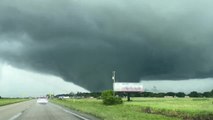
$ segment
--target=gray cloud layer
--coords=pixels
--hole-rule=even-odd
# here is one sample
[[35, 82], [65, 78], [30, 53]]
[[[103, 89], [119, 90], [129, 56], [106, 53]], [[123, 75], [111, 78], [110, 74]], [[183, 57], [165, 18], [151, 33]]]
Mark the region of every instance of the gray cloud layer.
[[138, 81], [141, 79], [172, 79], [176, 80], [180, 79], [199, 78], [213, 77], [213, 56], [212, 51], [213, 39], [213, 28], [212, 24], [213, 18], [213, 3], [209, 0], [201, 1], [187, 0], [189, 1], [179, 0], [174, 1], [168, 0], [151, 1], [141, 0], [130, 1], [118, 0], [91, 0], [87, 1], [79, 0], [65, 0], [61, 1], [41, 0], [33, 0], [29, 1], [25, 0], [0, 0], [0, 59], [20, 68], [26, 69], [43, 73], [53, 74], [62, 77], [65, 81], [70, 81], [92, 91], [102, 90], [111, 87], [111, 72], [116, 69], [119, 81]]

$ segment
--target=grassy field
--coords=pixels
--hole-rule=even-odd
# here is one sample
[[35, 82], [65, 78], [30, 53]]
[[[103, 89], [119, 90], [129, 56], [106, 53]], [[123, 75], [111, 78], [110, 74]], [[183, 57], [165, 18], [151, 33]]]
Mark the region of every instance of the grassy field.
[[160, 114], [168, 116], [172, 116], [185, 119], [213, 119], [213, 99], [201, 98], [145, 98], [141, 99], [137, 98], [134, 98], [132, 102], [125, 102], [125, 105], [132, 105], [141, 106], [143, 110], [145, 113]]
[[199, 98], [201, 99], [185, 98], [133, 98], [131, 102], [125, 102], [121, 105], [109, 106], [102, 105], [102, 101], [101, 100], [93, 99], [71, 99], [61, 100], [55, 99], [50, 101], [64, 106], [91, 114], [96, 116], [105, 120], [176, 120], [180, 119], [195, 120], [209, 119], [210, 120], [213, 118], [213, 99], [205, 99]]
[[20, 102], [25, 101], [27, 100], [25, 99], [0, 99], [0, 106], [2, 106], [6, 105]]

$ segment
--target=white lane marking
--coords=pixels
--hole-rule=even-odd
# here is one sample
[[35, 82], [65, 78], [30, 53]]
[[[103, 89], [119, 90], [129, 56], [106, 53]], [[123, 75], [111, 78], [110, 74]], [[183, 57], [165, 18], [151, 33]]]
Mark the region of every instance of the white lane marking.
[[77, 114], [67, 110], [63, 109], [62, 110], [64, 111], [75, 116], [84, 120], [90, 120], [88, 119], [83, 117]]
[[84, 120], [91, 120], [89, 119], [88, 119], [75, 113], [68, 110], [64, 109], [61, 107], [57, 105], [53, 104], [51, 105], [55, 105], [53, 106], [57, 107], [65, 112], [66, 112], [75, 116]]
[[22, 113], [19, 113], [9, 119], [10, 120], [14, 120], [18, 118], [18, 117], [22, 115]]

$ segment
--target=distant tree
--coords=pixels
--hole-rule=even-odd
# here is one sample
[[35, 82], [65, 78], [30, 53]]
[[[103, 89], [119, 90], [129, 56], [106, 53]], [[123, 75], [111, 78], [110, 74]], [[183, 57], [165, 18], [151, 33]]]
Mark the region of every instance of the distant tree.
[[165, 93], [155, 93], [155, 95], [153, 96], [158, 97], [164, 97], [165, 95]]
[[211, 92], [204, 92], [203, 95], [203, 97], [212, 97], [212, 96]]
[[213, 97], [213, 89], [211, 92], [211, 97]]
[[71, 97], [75, 96], [75, 93], [74, 92], [70, 92], [69, 95]]
[[174, 98], [175, 94], [174, 92], [169, 92], [165, 94], [167, 95], [165, 96], [173, 96]]
[[151, 92], [143, 92], [141, 95], [141, 97], [153, 97], [155, 95]]
[[180, 97], [185, 97], [185, 93], [181, 92], [179, 92], [175, 94], [177, 95], [175, 96]]
[[132, 97], [141, 97], [141, 93], [137, 92], [136, 93], [132, 93], [131, 96]]
[[95, 98], [99, 98], [101, 95], [101, 93], [99, 92], [94, 92], [90, 93], [90, 96]]
[[1, 100], [1, 95], [0, 98]]
[[202, 94], [195, 91], [192, 91], [192, 92], [188, 94], [188, 96], [193, 97], [202, 97]]

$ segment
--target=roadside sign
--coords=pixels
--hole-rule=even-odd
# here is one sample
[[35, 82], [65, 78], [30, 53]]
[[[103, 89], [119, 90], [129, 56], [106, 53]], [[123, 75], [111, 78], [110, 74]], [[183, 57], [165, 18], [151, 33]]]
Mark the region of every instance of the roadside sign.
[[113, 84], [113, 90], [116, 92], [143, 92], [144, 91], [143, 86], [143, 84], [141, 83], [135, 83], [121, 82], [116, 82], [114, 83]]

